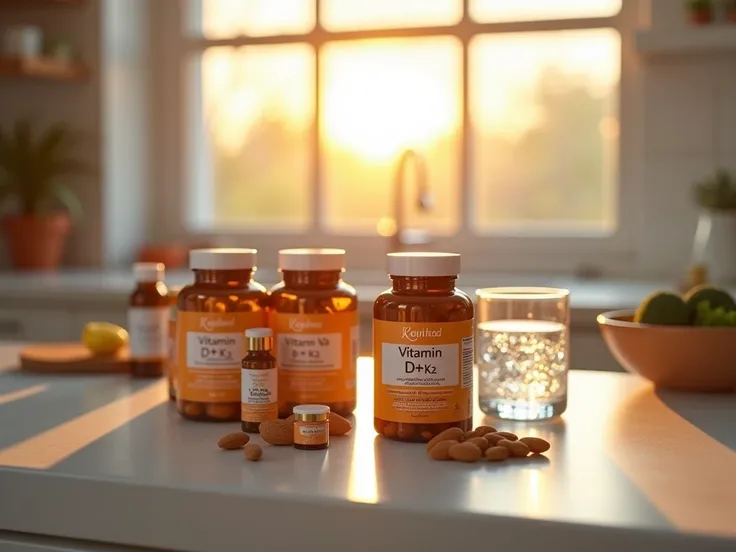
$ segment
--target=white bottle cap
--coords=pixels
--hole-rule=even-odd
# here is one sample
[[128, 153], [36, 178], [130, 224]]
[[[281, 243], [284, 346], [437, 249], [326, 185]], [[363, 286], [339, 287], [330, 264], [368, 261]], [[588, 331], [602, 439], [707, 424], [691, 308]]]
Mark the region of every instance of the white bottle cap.
[[259, 338], [270, 337], [274, 334], [270, 328], [249, 328], [251, 329], [246, 329], [245, 334], [246, 337], [255, 338]]
[[388, 253], [388, 274], [394, 276], [427, 277], [456, 276], [459, 275], [461, 266], [461, 255], [454, 253], [428, 252], [404, 252], [400, 253]]
[[279, 251], [279, 270], [306, 271], [340, 271], [344, 269], [345, 263], [345, 250], [341, 249], [311, 248], [305, 248], [301, 249], [285, 249]]
[[253, 249], [237, 248], [217, 248], [213, 249], [198, 249], [190, 251], [190, 269], [216, 270], [244, 270], [256, 268], [257, 250]]
[[330, 410], [329, 406], [323, 405], [309, 404], [307, 405], [300, 405], [293, 407], [293, 413], [297, 415], [306, 415], [325, 414], [329, 414]]
[[154, 282], [163, 281], [165, 276], [165, 265], [161, 263], [147, 262], [142, 262], [140, 263], [134, 263], [133, 268], [134, 275], [137, 282]]

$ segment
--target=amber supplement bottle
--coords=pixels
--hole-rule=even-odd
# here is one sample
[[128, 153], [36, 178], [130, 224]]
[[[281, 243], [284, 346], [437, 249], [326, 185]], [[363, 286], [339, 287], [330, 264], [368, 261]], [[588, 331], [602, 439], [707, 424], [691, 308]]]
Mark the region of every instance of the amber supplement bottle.
[[169, 319], [168, 327], [169, 329], [169, 338], [168, 361], [167, 367], [168, 387], [169, 396], [170, 400], [176, 400], [176, 384], [177, 362], [176, 329], [177, 305], [178, 296], [182, 286], [168, 287]]
[[374, 424], [377, 432], [388, 438], [404, 441], [426, 442], [445, 429], [458, 426], [467, 432], [472, 427], [473, 391], [473, 301], [454, 286], [460, 270], [460, 255], [451, 253], [390, 253], [388, 257], [388, 265], [393, 287], [379, 295], [374, 304], [374, 340], [373, 347], [375, 362], [374, 401]]
[[303, 450], [320, 450], [328, 448], [329, 444], [329, 420], [330, 408], [325, 405], [300, 405], [293, 408], [294, 422], [294, 447]]
[[340, 415], [349, 415], [356, 407], [356, 370], [358, 350], [358, 299], [354, 288], [341, 281], [345, 263], [345, 251], [340, 249], [289, 249], [279, 251], [279, 267], [283, 280], [271, 290], [270, 327], [274, 330], [279, 377], [279, 401], [281, 418], [289, 416], [296, 405], [314, 403], [325, 405]]
[[169, 310], [166, 285], [163, 283], [165, 268], [162, 263], [135, 263], [134, 273], [137, 284], [129, 299], [128, 322], [132, 375], [136, 377], [159, 377], [164, 374], [168, 361], [168, 326]]
[[239, 421], [241, 405], [241, 362], [246, 353], [245, 329], [267, 326], [267, 291], [252, 279], [256, 266], [256, 249], [202, 249], [190, 251], [190, 266], [194, 274], [194, 283], [180, 290], [177, 305], [177, 361], [176, 390], [178, 411], [187, 419], [209, 421]]
[[245, 331], [248, 353], [242, 361], [241, 384], [241, 424], [243, 432], [252, 433], [258, 433], [261, 422], [278, 418], [278, 382], [276, 364], [276, 360], [271, 353], [273, 346], [272, 330], [268, 328], [253, 328]]

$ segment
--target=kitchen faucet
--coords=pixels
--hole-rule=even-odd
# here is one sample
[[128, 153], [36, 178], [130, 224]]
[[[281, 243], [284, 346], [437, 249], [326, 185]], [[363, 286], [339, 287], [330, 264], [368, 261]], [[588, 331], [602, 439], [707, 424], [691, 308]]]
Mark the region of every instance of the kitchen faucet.
[[406, 172], [409, 164], [413, 162], [415, 169], [417, 186], [416, 207], [423, 211], [431, 209], [433, 201], [427, 178], [426, 164], [423, 158], [415, 151], [411, 149], [403, 150], [398, 162], [394, 178], [393, 212], [395, 224], [394, 232], [389, 237], [389, 252], [400, 252], [408, 245], [418, 245], [430, 243], [429, 234], [425, 231], [404, 229], [404, 199], [406, 184]]

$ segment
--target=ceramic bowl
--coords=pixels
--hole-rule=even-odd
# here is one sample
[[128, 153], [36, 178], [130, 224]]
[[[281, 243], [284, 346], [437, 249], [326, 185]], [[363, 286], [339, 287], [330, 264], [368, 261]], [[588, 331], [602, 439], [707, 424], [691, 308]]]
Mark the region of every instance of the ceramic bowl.
[[615, 359], [629, 372], [638, 374], [654, 383], [657, 387], [690, 391], [736, 391], [736, 328], [710, 328], [686, 326], [665, 326], [633, 323], [634, 310], [604, 312], [597, 317], [603, 338]]

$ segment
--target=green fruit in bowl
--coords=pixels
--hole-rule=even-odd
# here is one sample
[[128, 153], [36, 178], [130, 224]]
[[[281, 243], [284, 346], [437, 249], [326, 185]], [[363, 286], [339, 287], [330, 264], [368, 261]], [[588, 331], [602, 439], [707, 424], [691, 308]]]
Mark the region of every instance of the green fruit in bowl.
[[710, 302], [706, 300], [698, 303], [696, 309], [696, 314], [694, 320], [695, 326], [714, 327], [736, 327], [736, 310], [728, 310], [721, 306], [712, 309]]
[[643, 301], [637, 310], [633, 322], [656, 325], [688, 325], [690, 322], [690, 311], [687, 304], [679, 295], [669, 292], [659, 291], [651, 294]]
[[722, 308], [728, 312], [736, 310], [736, 302], [730, 294], [724, 290], [716, 287], [705, 285], [697, 286], [689, 291], [684, 298], [689, 308], [691, 320], [695, 322], [698, 316], [698, 308], [700, 304], [707, 301], [709, 304], [709, 309], [714, 309]]

